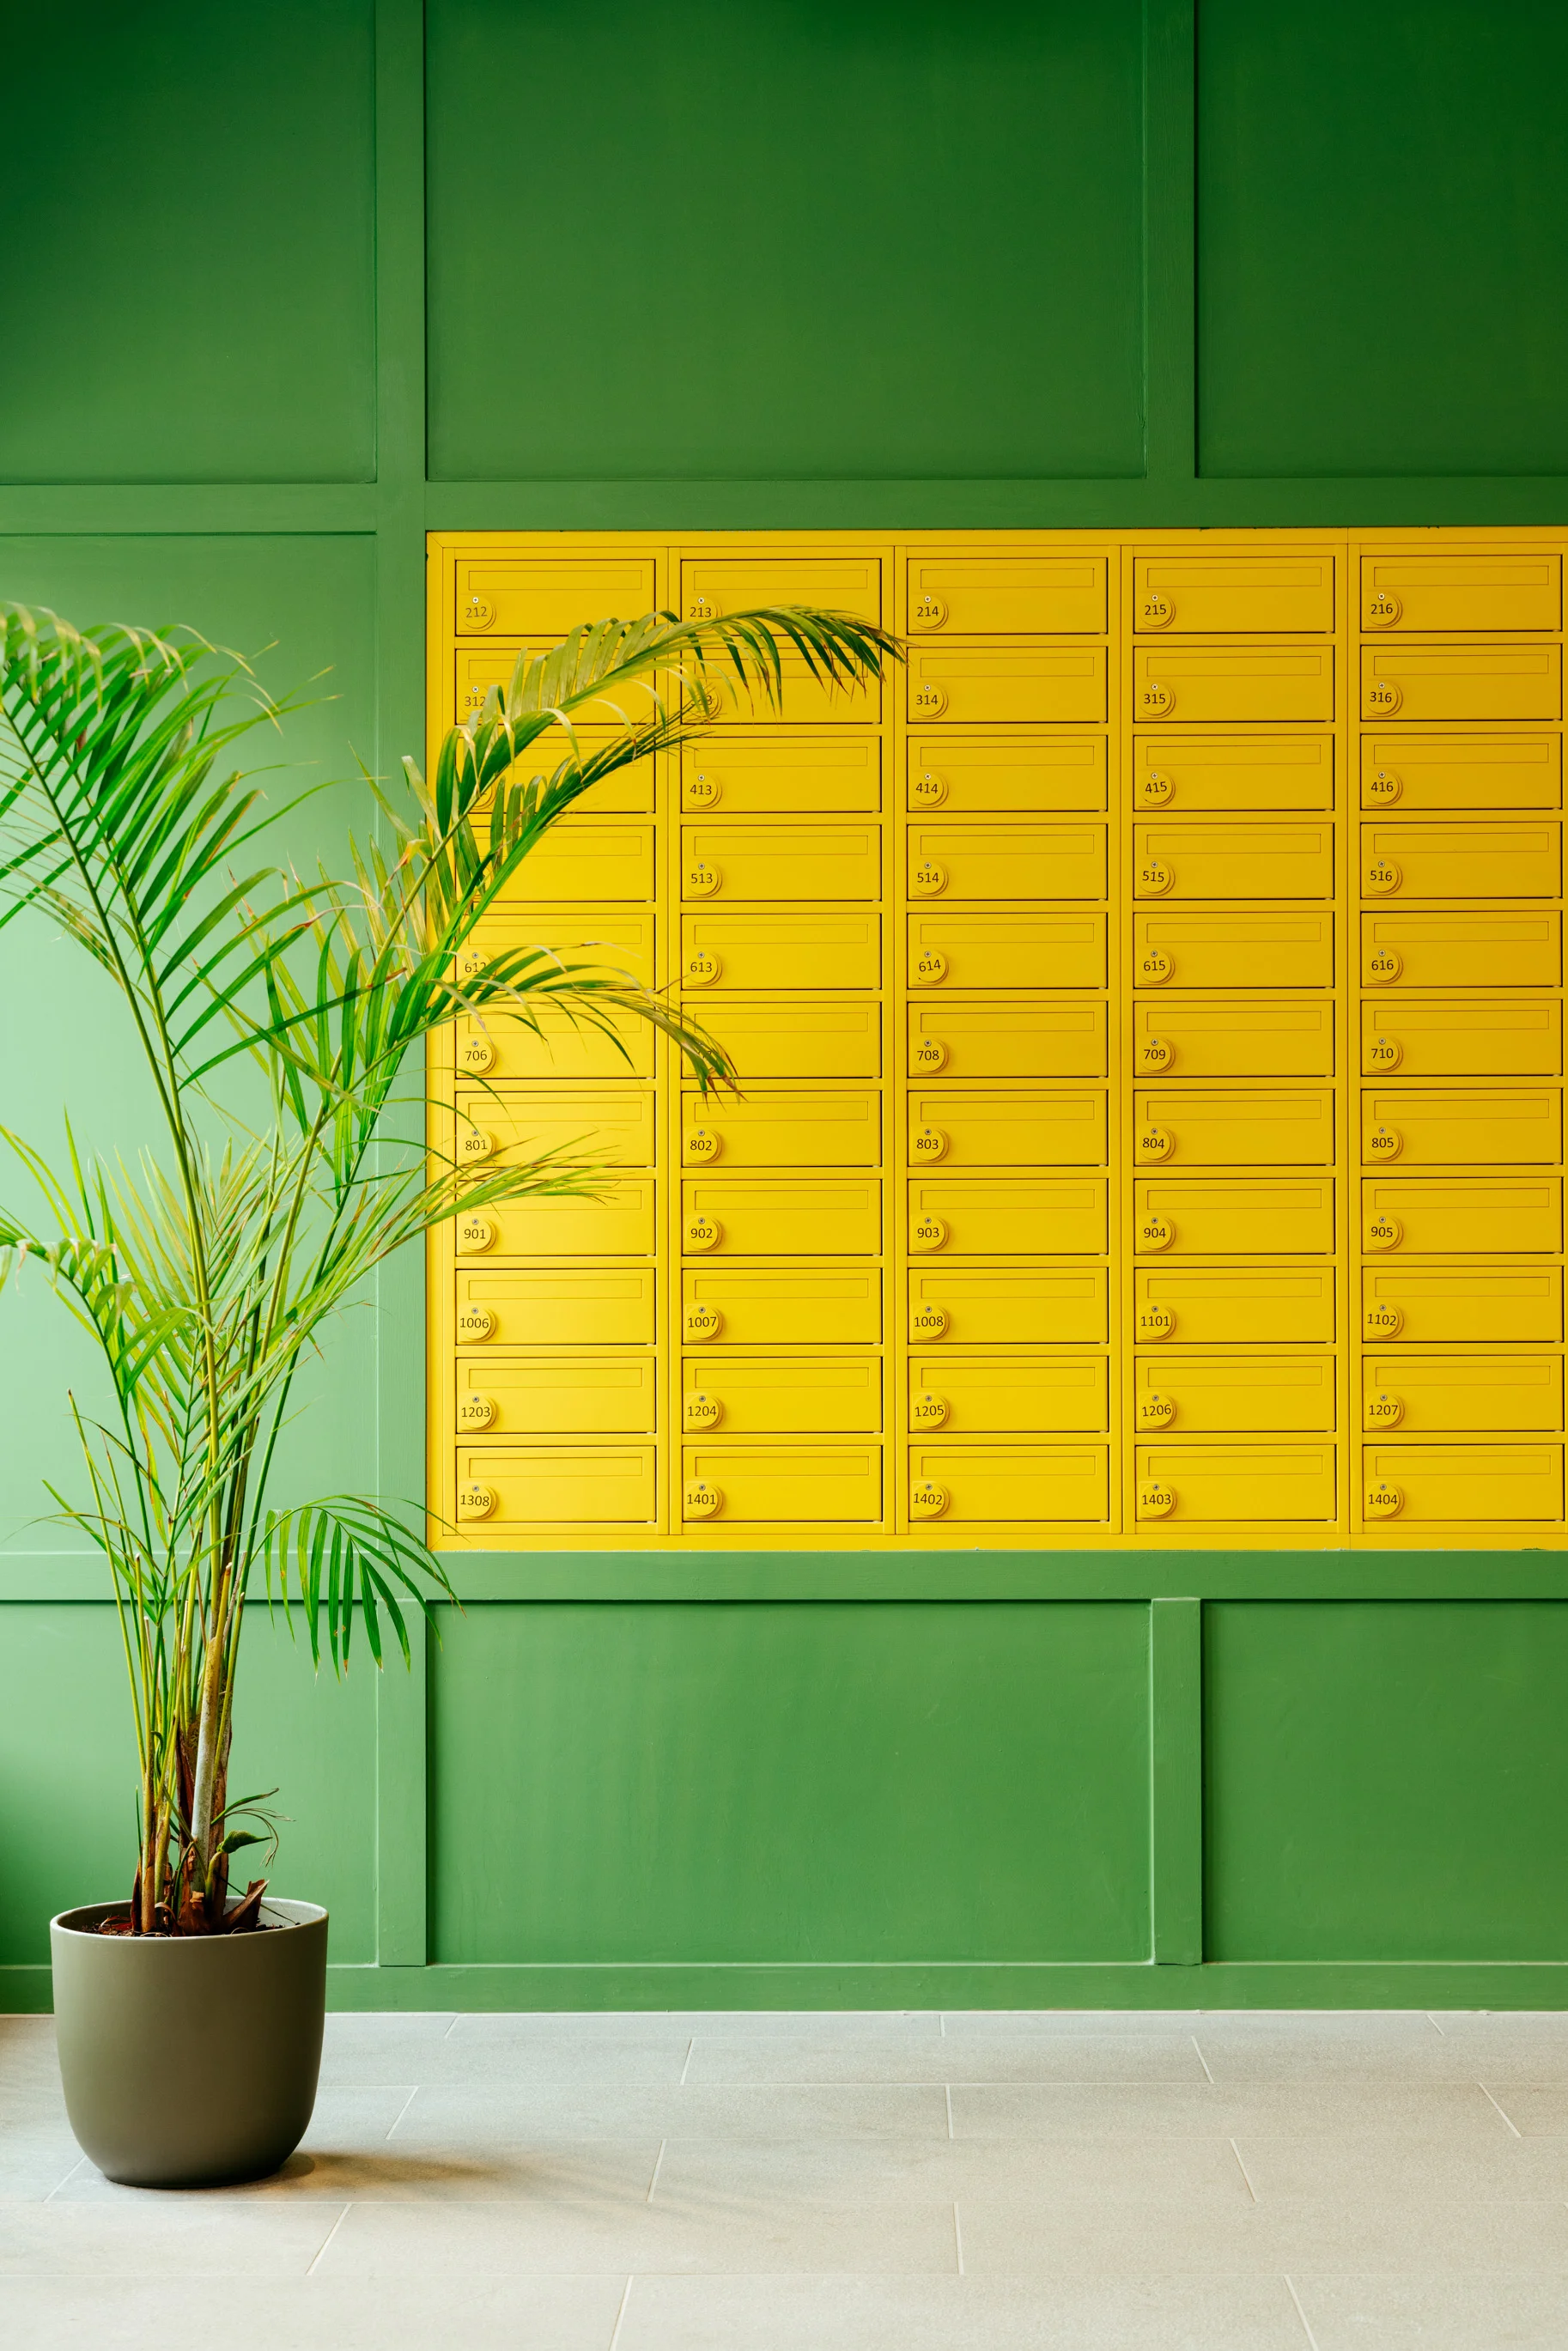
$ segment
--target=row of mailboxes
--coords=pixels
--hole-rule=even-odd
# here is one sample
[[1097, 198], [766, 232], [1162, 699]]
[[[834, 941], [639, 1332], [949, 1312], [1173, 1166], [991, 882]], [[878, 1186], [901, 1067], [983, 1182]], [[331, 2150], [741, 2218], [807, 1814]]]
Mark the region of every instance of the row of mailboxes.
[[[455, 1432], [460, 1438], [491, 1440], [654, 1435], [661, 1420], [659, 1364], [652, 1352], [606, 1350], [587, 1354], [460, 1353], [455, 1363]], [[1135, 1356], [1128, 1425], [1141, 1437], [1333, 1434], [1338, 1417], [1336, 1359], [1330, 1353], [1174, 1354], [1166, 1347]], [[1071, 1357], [915, 1350], [906, 1368], [902, 1419], [911, 1436], [952, 1437], [1105, 1433], [1110, 1420], [1110, 1364], [1104, 1355]], [[883, 1431], [885, 1367], [881, 1357], [826, 1353], [716, 1359], [706, 1351], [683, 1358], [678, 1418], [685, 1436], [875, 1436]], [[1370, 1351], [1362, 1361], [1358, 1419], [1367, 1432], [1418, 1437], [1460, 1434], [1561, 1434], [1563, 1424], [1563, 1364], [1560, 1353], [1427, 1354]]]
[[[883, 1520], [886, 1476], [880, 1445], [737, 1442], [685, 1445], [682, 1449], [680, 1510], [685, 1522], [720, 1520], [732, 1526], [873, 1525]], [[1240, 1445], [1138, 1444], [1134, 1452], [1136, 1520], [1218, 1526], [1247, 1522], [1280, 1526], [1333, 1524], [1339, 1511], [1338, 1449], [1331, 1440]], [[1469, 1442], [1363, 1445], [1357, 1515], [1366, 1520], [1505, 1526], [1552, 1522], [1563, 1514], [1563, 1448], [1560, 1443]], [[456, 1496], [459, 1522], [547, 1527], [653, 1527], [660, 1515], [659, 1449], [649, 1442], [620, 1445], [459, 1447]], [[1104, 1524], [1110, 1512], [1110, 1456], [1105, 1445], [1082, 1440], [1051, 1445], [924, 1444], [910, 1447], [906, 1509], [913, 1527], [940, 1520], [978, 1524]]]
[[[914, 634], [1038, 635], [1104, 633], [1110, 622], [1108, 555], [1087, 547], [1052, 552], [979, 548], [922, 551], [904, 558], [904, 622]], [[1133, 626], [1137, 634], [1326, 633], [1335, 627], [1335, 554], [1329, 550], [1169, 550], [1132, 554]], [[1393, 551], [1362, 555], [1354, 588], [1362, 627], [1379, 633], [1556, 631], [1562, 624], [1561, 559], [1553, 552], [1531, 549], [1509, 551]], [[656, 561], [651, 550], [507, 558], [499, 555], [461, 559], [455, 568], [452, 617], [456, 634], [550, 641], [591, 618], [637, 616], [659, 602]], [[818, 603], [878, 622], [887, 616], [894, 563], [878, 553], [802, 555], [769, 550], [754, 555], [687, 554], [672, 586], [683, 615], [700, 620], [782, 601]]]

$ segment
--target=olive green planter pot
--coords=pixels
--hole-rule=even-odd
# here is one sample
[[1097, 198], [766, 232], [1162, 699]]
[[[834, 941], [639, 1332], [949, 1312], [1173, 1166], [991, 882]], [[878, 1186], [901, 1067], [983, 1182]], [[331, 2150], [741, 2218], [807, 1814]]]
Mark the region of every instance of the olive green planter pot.
[[309, 2122], [317, 2088], [324, 2022], [328, 1913], [311, 1903], [268, 1899], [261, 1913], [273, 1930], [211, 1938], [103, 1937], [95, 1930], [124, 1903], [90, 1906], [62, 1914], [51, 1922], [54, 2001], [64, 2093], [71, 2128], [86, 2154], [112, 2180], [130, 2185], [168, 2188], [215, 2185], [263, 2177], [277, 2169], [295, 2148]]

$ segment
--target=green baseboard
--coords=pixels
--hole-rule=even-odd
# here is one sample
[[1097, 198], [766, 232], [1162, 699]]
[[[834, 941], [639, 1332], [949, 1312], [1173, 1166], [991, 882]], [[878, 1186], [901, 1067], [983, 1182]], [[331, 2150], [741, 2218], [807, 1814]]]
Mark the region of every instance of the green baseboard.
[[[469, 1964], [329, 1966], [329, 2006], [351, 2012], [981, 2009], [1142, 2010], [1407, 2009], [1555, 2010], [1568, 2007], [1568, 1961], [1364, 1961], [1212, 1962], [1199, 1964], [999, 1962]], [[0, 2014], [47, 2013], [52, 2004], [47, 1966], [0, 1966]]]

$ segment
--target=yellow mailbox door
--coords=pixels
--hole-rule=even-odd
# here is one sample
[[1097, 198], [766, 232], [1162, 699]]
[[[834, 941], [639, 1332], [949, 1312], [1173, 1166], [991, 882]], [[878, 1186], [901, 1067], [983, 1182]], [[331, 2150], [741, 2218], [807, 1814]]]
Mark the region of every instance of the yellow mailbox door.
[[915, 1262], [909, 1271], [909, 1338], [915, 1346], [1082, 1344], [1103, 1342], [1107, 1334], [1106, 1276], [1103, 1267], [982, 1266], [967, 1262]]
[[681, 893], [685, 901], [721, 898], [762, 903], [800, 900], [807, 904], [877, 899], [882, 895], [881, 829], [875, 824], [825, 824], [779, 826], [687, 820], [681, 830]]
[[1367, 999], [1363, 1003], [1362, 1066], [1365, 1074], [1397, 1073], [1413, 1077], [1461, 1075], [1537, 1076], [1560, 1074], [1562, 1067], [1562, 1019], [1559, 1000], [1496, 995], [1478, 1000]]
[[656, 1033], [648, 1022], [629, 1012], [611, 1015], [607, 1025], [579, 1019], [541, 1001], [536, 1029], [505, 1011], [493, 1010], [458, 1020], [454, 1028], [457, 1077], [497, 1082], [556, 1081], [576, 1085], [610, 1080], [648, 1080], [655, 1073]]
[[1103, 1092], [992, 1092], [911, 1089], [908, 1098], [908, 1152], [911, 1166], [977, 1167], [992, 1165], [1044, 1166], [1103, 1165], [1106, 1158], [1106, 1104]]
[[1134, 810], [1191, 812], [1287, 812], [1332, 810], [1334, 802], [1333, 736], [1314, 735], [1261, 737], [1140, 736], [1135, 746], [1133, 788]]
[[657, 1423], [656, 1359], [653, 1353], [631, 1348], [577, 1353], [521, 1353], [486, 1348], [460, 1353], [456, 1358], [455, 1432], [461, 1437], [524, 1439], [652, 1434]]
[[875, 1256], [881, 1248], [882, 1188], [879, 1177], [816, 1177], [809, 1184], [727, 1174], [721, 1170], [716, 1174], [685, 1177], [682, 1186], [683, 1249], [685, 1255], [805, 1256]]
[[1552, 1344], [1562, 1339], [1562, 1271], [1557, 1266], [1446, 1265], [1410, 1259], [1396, 1263], [1369, 1262], [1363, 1271], [1363, 1332], [1372, 1344]]
[[1387, 1175], [1362, 1180], [1363, 1246], [1375, 1254], [1521, 1255], [1559, 1252], [1563, 1246], [1563, 1185], [1557, 1175], [1507, 1179]]
[[1361, 564], [1362, 625], [1379, 633], [1555, 631], [1562, 625], [1561, 559], [1556, 553], [1529, 549], [1511, 552], [1389, 553], [1364, 556]]
[[1216, 1181], [1174, 1176], [1139, 1178], [1134, 1185], [1134, 1248], [1141, 1256], [1186, 1255], [1332, 1256], [1334, 1247], [1334, 1184], [1332, 1176], [1246, 1181]]
[[687, 1344], [719, 1348], [831, 1345], [864, 1347], [878, 1344], [882, 1336], [882, 1278], [876, 1266], [845, 1263], [810, 1265], [793, 1260], [771, 1266], [711, 1259], [687, 1262], [681, 1271], [681, 1335]]
[[591, 1092], [507, 1087], [488, 1092], [465, 1088], [456, 1093], [455, 1156], [486, 1170], [524, 1163], [552, 1152], [588, 1158], [612, 1167], [652, 1167], [656, 1155], [655, 1097], [651, 1089], [607, 1087]]
[[1137, 1343], [1170, 1347], [1252, 1344], [1274, 1346], [1331, 1343], [1334, 1335], [1335, 1274], [1333, 1266], [1303, 1259], [1286, 1265], [1240, 1262], [1203, 1267], [1184, 1261], [1135, 1265], [1133, 1273], [1133, 1337]]
[[1206, 1355], [1153, 1350], [1139, 1353], [1134, 1361], [1132, 1422], [1135, 1435], [1333, 1434], [1336, 1418], [1336, 1364], [1332, 1354]]
[[1207, 1078], [1242, 1076], [1289, 1077], [1332, 1076], [1334, 1064], [1334, 1008], [1331, 998], [1301, 994], [1288, 998], [1233, 996], [1207, 1002], [1186, 995], [1170, 997], [1163, 995], [1139, 998], [1134, 1008], [1133, 1068], [1134, 1074]]
[[982, 1177], [942, 1174], [912, 1178], [908, 1186], [906, 1240], [911, 1255], [1100, 1255], [1105, 1252], [1107, 1238], [1105, 1181], [1098, 1177]]
[[1298, 722], [1327, 723], [1334, 715], [1334, 657], [1332, 643], [1258, 646], [1168, 642], [1135, 644], [1133, 653], [1133, 715], [1135, 721], [1207, 725], [1228, 722], [1257, 725]]
[[1106, 841], [1103, 823], [988, 825], [916, 821], [907, 829], [907, 886], [912, 896], [1013, 900], [1103, 898], [1106, 888]]
[[971, 999], [948, 997], [938, 1000], [916, 999], [908, 1007], [908, 1071], [915, 1080], [939, 1073], [956, 1079], [1071, 1077], [1103, 1074], [1106, 1067], [1105, 1007], [1096, 999], [1066, 1004]]
[[1562, 1156], [1562, 1102], [1559, 1089], [1495, 1089], [1487, 1091], [1456, 1088], [1442, 1092], [1370, 1090], [1363, 1095], [1363, 1157], [1371, 1165], [1392, 1162], [1456, 1166], [1522, 1165], [1557, 1162]]
[[1562, 739], [1554, 734], [1539, 733], [1403, 736], [1368, 732], [1362, 738], [1362, 805], [1368, 810], [1397, 808], [1413, 811], [1458, 810], [1558, 810], [1562, 800]]
[[613, 616], [630, 620], [653, 609], [657, 602], [655, 564], [653, 556], [630, 552], [612, 554], [582, 553], [520, 560], [499, 555], [459, 559], [455, 567], [454, 622], [457, 634], [557, 641], [585, 622]]
[[1334, 626], [1334, 557], [1331, 552], [1203, 553], [1174, 549], [1134, 558], [1134, 631], [1139, 634], [1244, 634], [1329, 632]]
[[[621, 1176], [611, 1181], [599, 1199], [545, 1195], [503, 1202], [480, 1211], [478, 1221], [493, 1229], [494, 1239], [484, 1243], [484, 1254], [499, 1258], [653, 1256], [658, 1246], [654, 1178]], [[459, 1229], [458, 1245], [462, 1249], [465, 1237]]]
[[[653, 1525], [658, 1513], [656, 1447], [647, 1444], [461, 1447], [456, 1458], [459, 1531], [482, 1543], [490, 1528], [602, 1528]], [[480, 1508], [467, 1505], [469, 1495]]]
[[1418, 645], [1393, 642], [1363, 645], [1361, 655], [1362, 717], [1375, 722], [1397, 716], [1404, 721], [1536, 721], [1561, 717], [1561, 648], [1542, 643], [1483, 647]]
[[1559, 821], [1541, 820], [1533, 821], [1448, 823], [1372, 822], [1362, 824], [1362, 889], [1364, 895], [1458, 897], [1556, 897], [1562, 891], [1562, 829]]
[[1234, 1522], [1281, 1525], [1333, 1521], [1337, 1510], [1334, 1445], [1329, 1439], [1293, 1443], [1221, 1445], [1139, 1444], [1134, 1449], [1138, 1519], [1158, 1519], [1173, 1525]]
[[1108, 1449], [1103, 1445], [1081, 1443], [1051, 1445], [917, 1444], [911, 1447], [909, 1461], [911, 1520], [915, 1532], [928, 1518], [943, 1524], [1103, 1523], [1109, 1513]]
[[1333, 1095], [1324, 1088], [1290, 1092], [1239, 1088], [1231, 1092], [1191, 1092], [1152, 1089], [1135, 1093], [1132, 1148], [1134, 1163], [1141, 1166], [1165, 1162], [1196, 1165], [1330, 1165], [1333, 1159]]
[[854, 814], [877, 811], [881, 806], [881, 740], [876, 736], [785, 731], [764, 734], [737, 730], [684, 746], [681, 752], [681, 805], [690, 814], [719, 810], [727, 815], [779, 814]]
[[1130, 912], [1133, 985], [1176, 991], [1186, 988], [1329, 988], [1333, 980], [1333, 916], [1330, 910], [1200, 912], [1138, 905]]
[[1557, 1355], [1453, 1353], [1435, 1356], [1369, 1353], [1363, 1361], [1363, 1422], [1368, 1432], [1416, 1436], [1457, 1433], [1559, 1434], [1563, 1428], [1563, 1364]]
[[987, 550], [927, 553], [907, 559], [906, 624], [913, 636], [952, 635], [1019, 636], [1103, 633], [1107, 620], [1107, 562], [1104, 555], [1087, 551], [1051, 555], [1020, 550], [1006, 554]]
[[1100, 913], [1028, 914], [921, 912], [908, 915], [908, 986], [922, 992], [971, 988], [1024, 989], [1103, 987], [1106, 974], [1105, 916]]
[[727, 998], [713, 1025], [731, 1058], [743, 1087], [754, 1081], [775, 1079], [830, 1080], [876, 1077], [881, 1073], [881, 1007], [878, 1001], [825, 998], [814, 999]]
[[877, 1434], [881, 1429], [883, 1366], [880, 1357], [820, 1353], [758, 1357], [694, 1350], [683, 1359], [681, 1423], [687, 1436], [722, 1434], [726, 1437]]
[[1103, 737], [1064, 737], [1045, 733], [965, 737], [955, 734], [928, 734], [918, 728], [911, 732], [907, 747], [907, 806], [912, 812], [983, 813], [1102, 811], [1106, 804], [1106, 746]]
[[652, 901], [654, 895], [653, 826], [583, 819], [566, 819], [549, 831], [525, 861], [517, 877], [516, 905], [544, 906], [576, 903], [596, 907], [620, 903]]
[[681, 1102], [682, 1163], [691, 1168], [722, 1164], [724, 1168], [832, 1167], [873, 1167], [881, 1159], [881, 1094], [864, 1088], [807, 1091], [758, 1089], [741, 1095], [685, 1092]]
[[961, 1351], [913, 1351], [908, 1368], [908, 1428], [914, 1436], [1002, 1436], [1057, 1432], [1103, 1433], [1107, 1426], [1107, 1363], [1103, 1356], [1064, 1358], [1050, 1355], [965, 1355]]
[[879, 1520], [883, 1513], [881, 1447], [873, 1444], [766, 1443], [756, 1440], [688, 1445], [683, 1448], [683, 1516], [688, 1523], [711, 1519], [721, 1527], [750, 1525], [864, 1524]]
[[538, 962], [513, 965], [514, 973], [529, 974], [559, 958], [595, 974], [651, 985], [654, 976], [655, 915], [652, 913], [616, 910], [601, 918], [598, 914], [545, 909], [525, 914], [507, 901], [476, 925], [455, 963], [454, 977], [461, 983], [471, 982], [494, 958], [531, 953]]
[[1103, 645], [1009, 647], [917, 642], [911, 647], [905, 669], [906, 713], [913, 726], [942, 722], [957, 724], [1099, 723], [1106, 716], [1106, 653]]
[[529, 1267], [460, 1264], [455, 1276], [455, 1330], [458, 1345], [533, 1346], [651, 1345], [655, 1336], [658, 1276], [653, 1264], [556, 1264]]
[[1362, 914], [1362, 978], [1365, 985], [1380, 988], [1427, 987], [1456, 988], [1556, 987], [1562, 977], [1562, 916], [1555, 911], [1454, 912], [1446, 910], [1409, 912], [1388, 909]]
[[680, 985], [685, 991], [875, 989], [881, 979], [881, 917], [874, 912], [844, 909], [782, 914], [689, 911], [682, 914]]
[[1384, 1442], [1363, 1447], [1364, 1483], [1367, 1493], [1396, 1497], [1397, 1522], [1473, 1524], [1485, 1527], [1559, 1520], [1563, 1513], [1563, 1450], [1562, 1445], [1450, 1444], [1400, 1445]]
[[1134, 893], [1137, 899], [1327, 899], [1333, 893], [1333, 826], [1328, 820], [1317, 823], [1197, 824], [1149, 823], [1134, 826]]

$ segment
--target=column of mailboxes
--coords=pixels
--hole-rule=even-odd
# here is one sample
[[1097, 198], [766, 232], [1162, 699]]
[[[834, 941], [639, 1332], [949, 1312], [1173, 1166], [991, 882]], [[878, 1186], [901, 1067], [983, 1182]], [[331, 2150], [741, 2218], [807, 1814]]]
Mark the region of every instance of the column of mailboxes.
[[1131, 550], [1131, 1036], [1132, 1277], [1129, 1301], [1132, 1517], [1149, 1527], [1320, 1529], [1336, 1520], [1337, 1338], [1334, 893], [1335, 555], [1330, 549], [1199, 551]]
[[[656, 1040], [644, 1022], [627, 1020], [619, 1037], [544, 1012], [540, 1032], [500, 1013], [457, 1022], [451, 1149], [461, 1161], [481, 1165], [551, 1151], [595, 1159], [610, 1177], [598, 1198], [539, 1198], [460, 1217], [454, 1231], [455, 1506], [460, 1525], [498, 1535], [657, 1527], [660, 1509], [660, 1160]], [[476, 933], [465, 962], [469, 969], [501, 949], [537, 943], [576, 963], [654, 983], [663, 977], [653, 764], [645, 760], [600, 784], [528, 860], [516, 889]], [[451, 597], [453, 709], [468, 718], [509, 675], [519, 652], [548, 647], [587, 616], [649, 611], [658, 601], [654, 557], [631, 551], [534, 559], [459, 556], [443, 592]], [[548, 773], [569, 747], [560, 735], [541, 738], [528, 764]], [[589, 725], [579, 735], [590, 747], [602, 737]]]
[[1051, 554], [1036, 543], [1003, 550], [933, 546], [904, 556], [904, 929], [905, 1133], [906, 1497], [911, 1526], [1019, 1532], [1106, 1525], [1112, 1510], [1108, 1476], [1109, 1343], [1107, 718], [1113, 549], [1081, 544]]
[[1366, 1522], [1416, 1541], [1433, 1532], [1528, 1534], [1563, 1520], [1561, 907], [1561, 553], [1538, 546], [1442, 551], [1389, 541], [1358, 548], [1359, 966], [1361, 1073], [1360, 1506]]

